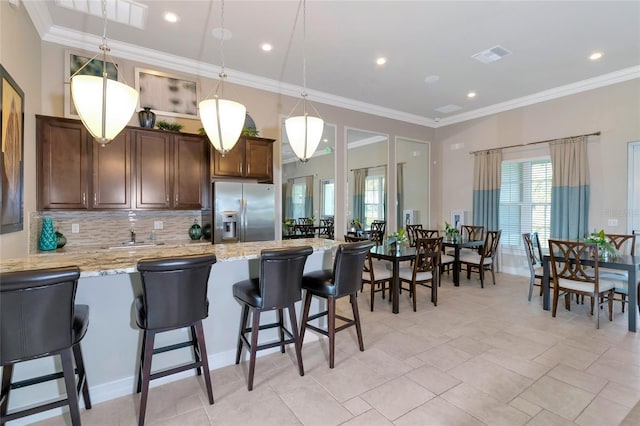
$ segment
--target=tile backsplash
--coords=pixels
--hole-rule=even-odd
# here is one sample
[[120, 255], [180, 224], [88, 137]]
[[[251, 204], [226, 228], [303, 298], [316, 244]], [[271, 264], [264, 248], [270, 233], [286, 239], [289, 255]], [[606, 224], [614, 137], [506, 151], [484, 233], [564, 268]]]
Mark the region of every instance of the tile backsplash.
[[[43, 217], [51, 217], [54, 223], [54, 227], [66, 237], [67, 241], [66, 247], [71, 247], [119, 244], [130, 239], [130, 230], [132, 226], [136, 233], [136, 241], [149, 241], [151, 232], [156, 221], [161, 221], [163, 229], [155, 229], [156, 241], [169, 241], [190, 240], [188, 231], [196, 218], [201, 226], [208, 221], [205, 212], [197, 210], [195, 211], [62, 211], [32, 212], [29, 218], [29, 253], [38, 253], [38, 241], [41, 230]], [[72, 229], [73, 224], [78, 224], [79, 232], [73, 234]]]

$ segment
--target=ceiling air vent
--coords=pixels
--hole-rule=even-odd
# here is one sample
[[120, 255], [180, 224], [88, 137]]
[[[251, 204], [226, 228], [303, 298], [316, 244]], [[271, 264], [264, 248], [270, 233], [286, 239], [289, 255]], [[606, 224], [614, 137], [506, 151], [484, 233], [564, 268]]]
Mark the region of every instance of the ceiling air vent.
[[474, 55], [471, 57], [483, 63], [487, 64], [493, 62], [503, 58], [513, 53], [506, 49], [498, 45]]
[[449, 104], [435, 109], [437, 111], [443, 113], [450, 113], [462, 109], [462, 107], [453, 104]]

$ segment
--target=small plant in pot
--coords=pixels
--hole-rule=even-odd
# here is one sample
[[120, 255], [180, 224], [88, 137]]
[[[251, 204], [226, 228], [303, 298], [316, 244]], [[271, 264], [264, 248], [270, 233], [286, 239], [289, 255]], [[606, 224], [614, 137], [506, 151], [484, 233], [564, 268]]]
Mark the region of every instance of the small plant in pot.
[[156, 126], [161, 129], [164, 130], [175, 131], [179, 132], [184, 126], [181, 124], [176, 123], [172, 123], [162, 120], [160, 120], [156, 122]]

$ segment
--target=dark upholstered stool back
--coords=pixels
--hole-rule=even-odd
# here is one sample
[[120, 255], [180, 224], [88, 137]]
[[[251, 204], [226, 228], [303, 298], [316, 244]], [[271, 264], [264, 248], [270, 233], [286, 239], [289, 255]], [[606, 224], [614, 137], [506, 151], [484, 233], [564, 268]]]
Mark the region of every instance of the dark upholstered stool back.
[[363, 242], [348, 243], [342, 244], [338, 247], [334, 261], [333, 272], [333, 279], [334, 291], [331, 295], [339, 298], [356, 292], [362, 287], [362, 272], [365, 259], [369, 251], [372, 246], [371, 241], [361, 241]]
[[303, 248], [262, 250], [261, 255], [260, 288], [260, 292], [262, 299], [262, 304], [261, 309], [272, 309], [284, 307], [301, 300], [301, 280], [305, 263], [307, 258], [313, 251], [311, 247], [307, 246]]
[[137, 306], [139, 327], [145, 329], [156, 329], [186, 327], [208, 316], [207, 288], [211, 267], [217, 260], [213, 254], [203, 256], [188, 256], [177, 258], [145, 259], [138, 261], [138, 268], [142, 279], [143, 293], [142, 300], [137, 299], [137, 305], [142, 301], [142, 306]]
[[0, 339], [0, 358], [2, 365], [12, 362], [40, 357], [74, 345], [73, 327], [75, 294], [80, 271], [75, 267], [64, 268], [6, 273], [2, 274], [0, 282]]
[[[76, 288], [80, 272], [77, 267], [65, 267], [27, 271], [20, 271], [0, 274], [0, 359], [2, 367], [2, 382], [0, 394], [0, 424], [58, 407], [69, 406], [72, 425], [76, 426], [81, 424], [77, 393], [82, 392], [86, 409], [91, 409], [91, 404], [80, 343], [86, 332], [89, 320], [89, 307], [85, 305], [75, 305]], [[64, 378], [66, 396], [47, 403], [9, 412], [9, 401], [12, 390], [55, 380]], [[42, 357], [59, 355], [62, 366], [62, 371], [21, 380], [17, 382], [13, 380], [14, 364]]]

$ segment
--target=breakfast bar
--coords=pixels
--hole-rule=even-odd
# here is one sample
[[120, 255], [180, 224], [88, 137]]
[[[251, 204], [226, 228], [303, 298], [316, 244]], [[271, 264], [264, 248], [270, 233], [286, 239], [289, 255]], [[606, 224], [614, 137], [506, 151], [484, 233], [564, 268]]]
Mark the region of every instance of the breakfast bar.
[[[312, 238], [306, 239], [229, 244], [168, 245], [118, 250], [87, 250], [79, 253], [39, 254], [24, 258], [4, 259], [0, 260], [0, 272], [51, 268], [75, 265], [81, 270], [75, 303], [90, 305], [89, 327], [82, 344], [92, 402], [98, 403], [135, 392], [135, 380], [142, 334], [136, 326], [133, 302], [135, 297], [141, 293], [140, 277], [136, 269], [137, 262], [142, 258], [173, 257], [203, 254], [215, 254], [217, 261], [212, 268], [208, 287], [209, 315], [204, 324], [210, 368], [214, 369], [234, 363], [237, 340], [237, 331], [241, 309], [232, 296], [232, 283], [259, 275], [259, 252], [264, 249], [282, 248], [306, 245], [311, 246], [315, 252], [306, 259], [305, 272], [331, 267], [332, 253], [338, 242], [326, 239]], [[12, 406], [22, 406], [50, 399], [60, 392], [55, 384], [51, 383], [28, 390], [29, 396], [19, 388], [12, 392]], [[52, 372], [54, 367], [52, 357], [18, 364], [14, 371], [15, 380]], [[153, 370], [188, 361], [192, 355], [189, 347], [154, 358]], [[159, 334], [157, 346], [183, 341], [189, 329]], [[158, 384], [171, 380], [177, 380], [193, 373], [186, 372], [158, 380]], [[313, 341], [315, 336], [310, 332], [307, 342]]]

